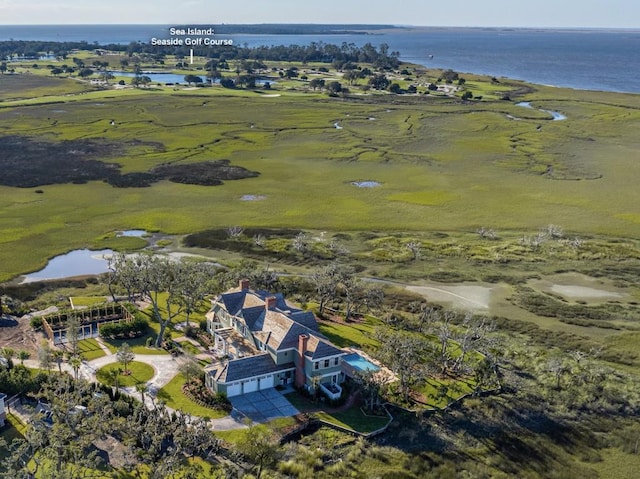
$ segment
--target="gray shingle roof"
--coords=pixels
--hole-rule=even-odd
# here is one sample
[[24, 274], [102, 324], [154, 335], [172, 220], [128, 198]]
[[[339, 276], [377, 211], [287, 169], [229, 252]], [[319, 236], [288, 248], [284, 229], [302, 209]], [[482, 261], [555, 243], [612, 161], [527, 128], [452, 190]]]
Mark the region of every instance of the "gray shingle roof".
[[323, 340], [313, 334], [309, 339], [307, 345], [307, 352], [304, 354], [314, 360], [344, 354], [345, 352], [337, 348], [327, 341]]
[[222, 383], [227, 383], [258, 376], [271, 374], [276, 372], [290, 370], [296, 368], [293, 362], [282, 365], [277, 365], [268, 353], [255, 356], [231, 360], [218, 366], [212, 366], [206, 369], [208, 374], [212, 374], [215, 380]]

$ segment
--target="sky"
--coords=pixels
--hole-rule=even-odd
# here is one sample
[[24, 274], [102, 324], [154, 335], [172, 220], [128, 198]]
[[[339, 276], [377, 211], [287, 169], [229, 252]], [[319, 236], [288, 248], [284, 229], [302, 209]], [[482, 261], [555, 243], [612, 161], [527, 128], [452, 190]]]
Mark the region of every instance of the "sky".
[[396, 2], [385, 0], [151, 0], [107, 0], [100, 2], [81, 0], [0, 0], [0, 25], [37, 24], [155, 24], [286, 23], [383, 24], [429, 26], [508, 27], [640, 28], [640, 0], [463, 0], [449, 1], [401, 0]]

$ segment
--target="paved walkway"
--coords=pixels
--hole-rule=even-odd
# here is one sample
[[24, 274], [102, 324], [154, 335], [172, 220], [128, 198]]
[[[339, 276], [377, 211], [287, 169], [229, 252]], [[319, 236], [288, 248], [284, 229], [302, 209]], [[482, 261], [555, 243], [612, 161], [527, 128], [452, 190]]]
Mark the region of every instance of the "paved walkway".
[[[174, 357], [170, 355], [148, 355], [136, 354], [135, 361], [142, 362], [150, 365], [154, 368], [155, 374], [146, 384], [148, 388], [144, 395], [145, 406], [151, 409], [157, 407], [157, 397], [158, 391], [172, 380], [179, 372], [180, 365], [185, 359]], [[106, 355], [90, 361], [83, 361], [78, 372], [79, 377], [90, 382], [97, 382], [96, 374], [98, 370], [106, 365], [117, 362], [117, 357], [108, 350], [103, 342], [99, 341], [100, 346], [105, 350]], [[216, 431], [234, 430], [248, 428], [247, 416], [234, 408], [230, 415], [222, 418], [209, 420], [210, 427]], [[118, 388], [121, 392], [141, 399], [141, 394], [133, 386]], [[24, 365], [30, 368], [41, 368], [38, 360], [31, 359], [24, 361]], [[65, 360], [61, 365], [61, 370], [73, 375], [74, 371]], [[187, 414], [189, 422], [199, 418]], [[171, 413], [175, 410], [165, 406]], [[54, 365], [51, 369], [56, 370], [58, 365]]]

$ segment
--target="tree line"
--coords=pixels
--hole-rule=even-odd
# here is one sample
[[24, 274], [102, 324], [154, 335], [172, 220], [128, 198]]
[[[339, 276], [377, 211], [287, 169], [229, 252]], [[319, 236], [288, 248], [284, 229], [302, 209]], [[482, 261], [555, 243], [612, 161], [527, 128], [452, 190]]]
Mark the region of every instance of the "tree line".
[[[304, 62], [320, 62], [339, 66], [357, 62], [371, 64], [378, 69], [395, 69], [400, 65], [399, 52], [389, 50], [389, 45], [383, 43], [377, 47], [369, 42], [361, 47], [345, 42], [340, 45], [321, 42], [312, 42], [308, 45], [278, 45], [250, 47], [246, 44], [239, 46], [218, 46], [194, 48], [194, 54], [205, 58], [225, 60], [287, 61]], [[191, 47], [157, 46], [139, 42], [132, 42], [127, 45], [119, 44], [98, 45], [85, 42], [10, 41], [0, 42], [0, 58], [6, 58], [16, 55], [31, 58], [37, 58], [43, 54], [50, 54], [60, 59], [66, 59], [73, 50], [106, 50], [120, 52], [130, 57], [143, 54], [158, 58], [168, 55], [175, 55], [183, 58], [190, 54]]]

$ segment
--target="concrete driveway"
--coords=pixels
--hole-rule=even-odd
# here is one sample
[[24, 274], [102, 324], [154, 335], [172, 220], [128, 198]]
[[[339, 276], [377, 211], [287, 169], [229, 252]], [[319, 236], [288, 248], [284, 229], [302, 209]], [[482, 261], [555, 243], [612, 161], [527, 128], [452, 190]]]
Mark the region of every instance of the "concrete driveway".
[[263, 390], [229, 398], [234, 408], [255, 422], [262, 423], [281, 417], [289, 417], [300, 413], [281, 393], [274, 388]]

